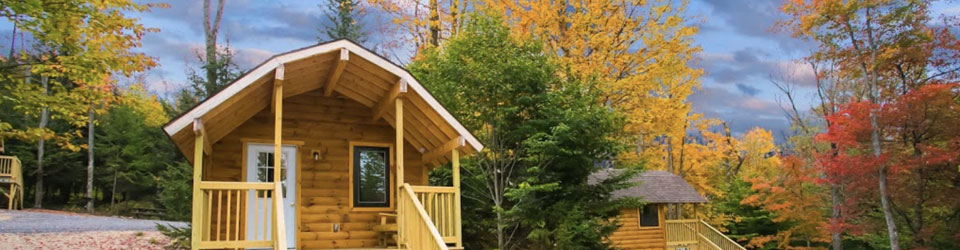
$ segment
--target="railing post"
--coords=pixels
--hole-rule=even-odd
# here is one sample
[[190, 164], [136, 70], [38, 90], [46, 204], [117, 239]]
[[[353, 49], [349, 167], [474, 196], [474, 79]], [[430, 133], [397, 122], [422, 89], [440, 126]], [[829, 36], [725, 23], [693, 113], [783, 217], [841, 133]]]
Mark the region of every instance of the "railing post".
[[192, 199], [191, 244], [191, 249], [198, 249], [200, 241], [202, 241], [203, 223], [202, 210], [203, 212], [202, 201], [202, 196], [199, 185], [201, 182], [202, 174], [203, 158], [204, 136], [201, 120], [198, 118], [194, 120], [195, 147], [194, 150], [193, 175], [193, 195]]
[[452, 166], [453, 184], [455, 192], [454, 199], [454, 222], [456, 242], [456, 247], [462, 247], [462, 237], [461, 206], [461, 198], [460, 175], [459, 149], [453, 149], [452, 152]]

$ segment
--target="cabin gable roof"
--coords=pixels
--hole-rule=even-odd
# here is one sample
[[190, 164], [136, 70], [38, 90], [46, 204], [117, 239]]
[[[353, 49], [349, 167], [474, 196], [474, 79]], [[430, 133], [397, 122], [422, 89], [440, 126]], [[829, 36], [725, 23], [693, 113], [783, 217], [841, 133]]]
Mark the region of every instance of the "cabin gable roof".
[[[404, 88], [406, 101], [404, 107], [404, 139], [421, 152], [426, 152], [456, 143], [460, 145], [460, 150], [466, 154], [482, 151], [483, 145], [454, 117], [405, 69], [349, 40], [343, 39], [294, 50], [273, 56], [234, 81], [215, 94], [169, 122], [162, 128], [185, 155], [191, 155], [193, 150], [191, 123], [196, 119], [201, 119], [211, 142], [216, 142], [257, 113], [270, 105], [273, 79], [278, 72], [284, 79], [283, 98], [317, 90], [326, 91], [327, 82], [333, 72], [341, 72], [331, 91], [354, 100], [374, 110], [398, 88]], [[371, 120], [384, 119], [393, 127], [394, 115], [393, 108], [379, 108], [384, 111], [377, 118], [371, 113]], [[442, 156], [438, 162], [443, 162], [447, 156]]]

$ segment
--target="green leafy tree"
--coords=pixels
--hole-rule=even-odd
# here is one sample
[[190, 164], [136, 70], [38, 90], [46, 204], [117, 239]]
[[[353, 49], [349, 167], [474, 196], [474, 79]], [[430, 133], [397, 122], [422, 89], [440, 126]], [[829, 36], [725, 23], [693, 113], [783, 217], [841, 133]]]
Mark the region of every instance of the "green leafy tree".
[[137, 200], [152, 203], [156, 200], [158, 188], [158, 174], [180, 158], [173, 145], [160, 128], [169, 118], [162, 106], [155, 96], [150, 95], [139, 85], [134, 85], [130, 89], [121, 91], [117, 105], [110, 107], [109, 112], [102, 117], [97, 134], [97, 158], [103, 169], [98, 179], [102, 190], [110, 190], [109, 196], [111, 205], [114, 201]]
[[[464, 206], [464, 231], [467, 247], [473, 249], [607, 249], [603, 237], [612, 233], [616, 227], [610, 220], [626, 202], [610, 199], [610, 192], [625, 185], [625, 178], [636, 171], [624, 171], [624, 175], [601, 183], [590, 184], [586, 178], [623, 149], [618, 134], [624, 120], [599, 102], [600, 93], [588, 79], [561, 77], [563, 72], [537, 41], [512, 38], [500, 17], [473, 14], [459, 33], [444, 44], [442, 49], [430, 48], [423, 51], [409, 68], [454, 115], [484, 143], [485, 149], [476, 156], [463, 160]], [[447, 176], [438, 172], [434, 176]]]

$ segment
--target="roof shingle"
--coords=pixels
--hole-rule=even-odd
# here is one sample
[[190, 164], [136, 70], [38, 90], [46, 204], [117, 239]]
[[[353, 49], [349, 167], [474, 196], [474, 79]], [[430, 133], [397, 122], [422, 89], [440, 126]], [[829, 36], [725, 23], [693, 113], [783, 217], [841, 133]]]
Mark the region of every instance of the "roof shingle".
[[[615, 191], [612, 193], [614, 198], [632, 197], [641, 198], [644, 202], [651, 203], [706, 203], [707, 199], [702, 196], [681, 177], [665, 171], [645, 171], [630, 180], [632, 182], [638, 183], [638, 185]], [[620, 171], [613, 169], [603, 169], [590, 176], [590, 181], [595, 182], [606, 179]]]

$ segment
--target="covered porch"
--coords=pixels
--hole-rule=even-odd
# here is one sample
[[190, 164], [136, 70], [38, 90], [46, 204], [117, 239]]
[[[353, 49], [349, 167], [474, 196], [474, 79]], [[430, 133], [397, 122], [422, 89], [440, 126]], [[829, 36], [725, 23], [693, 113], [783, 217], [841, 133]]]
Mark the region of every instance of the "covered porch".
[[[460, 156], [480, 151], [483, 146], [461, 125], [405, 70], [347, 40], [339, 40], [274, 56], [218, 93], [163, 128], [193, 165], [192, 249], [256, 248], [351, 249], [395, 248], [406, 249], [462, 249], [460, 210]], [[434, 167], [452, 167], [453, 186], [429, 186], [427, 173]]]

